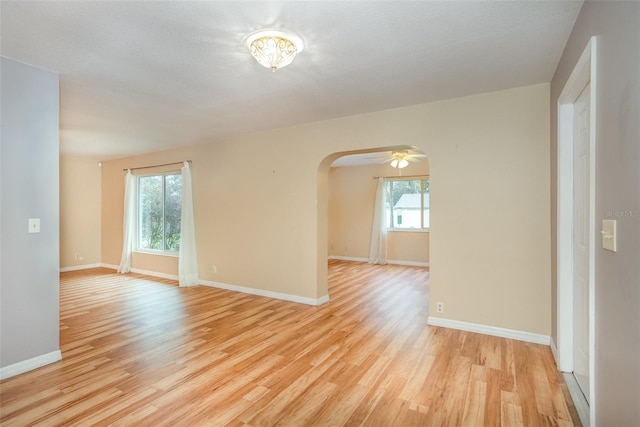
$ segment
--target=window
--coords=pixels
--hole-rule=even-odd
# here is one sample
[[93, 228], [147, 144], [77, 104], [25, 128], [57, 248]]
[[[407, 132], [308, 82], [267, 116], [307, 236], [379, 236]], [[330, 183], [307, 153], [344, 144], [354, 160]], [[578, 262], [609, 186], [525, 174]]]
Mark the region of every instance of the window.
[[182, 196], [182, 179], [181, 174], [173, 174], [146, 176], [138, 177], [138, 218], [137, 235], [138, 249], [143, 250], [167, 252], [179, 252], [181, 218]]
[[388, 230], [421, 230], [429, 228], [429, 180], [425, 178], [423, 179], [399, 179], [387, 180], [386, 184], [387, 198], [386, 221]]

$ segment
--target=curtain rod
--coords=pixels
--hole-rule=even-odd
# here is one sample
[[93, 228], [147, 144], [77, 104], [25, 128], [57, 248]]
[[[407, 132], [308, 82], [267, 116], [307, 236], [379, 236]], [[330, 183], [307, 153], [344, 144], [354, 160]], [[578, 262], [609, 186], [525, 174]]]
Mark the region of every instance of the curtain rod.
[[420, 175], [408, 175], [388, 176], [374, 176], [373, 179], [383, 178], [387, 178], [391, 179], [392, 178], [429, 178], [429, 175], [427, 174], [424, 174]]
[[[132, 171], [135, 170], [151, 168], [167, 166], [179, 164], [183, 164], [183, 161], [179, 161], [181, 162], [176, 162], [163, 164], [147, 166], [142, 167], [128, 168], [124, 168], [123, 171], [132, 170]], [[192, 161], [190, 160], [186, 160], [187, 162], [192, 163]]]

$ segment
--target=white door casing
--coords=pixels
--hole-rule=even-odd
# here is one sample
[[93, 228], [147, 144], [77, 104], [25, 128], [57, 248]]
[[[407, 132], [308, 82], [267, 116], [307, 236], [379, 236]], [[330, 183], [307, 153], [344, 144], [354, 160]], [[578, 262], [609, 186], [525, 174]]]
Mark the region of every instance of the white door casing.
[[586, 398], [589, 402], [589, 264], [589, 252], [591, 243], [589, 227], [589, 207], [590, 203], [589, 184], [590, 169], [589, 134], [590, 85], [587, 85], [574, 104], [573, 175], [573, 350], [573, 372], [577, 382]]
[[[564, 372], [574, 372], [574, 345], [586, 345], [588, 370], [586, 378], [589, 404], [577, 387], [570, 391], [584, 425], [595, 425], [597, 396], [595, 390], [595, 290], [595, 167], [597, 92], [597, 37], [593, 36], [589, 40], [568, 79], [557, 100], [558, 113], [557, 144], [557, 239], [556, 244], [557, 282], [557, 335], [552, 342], [558, 369]], [[588, 207], [584, 219], [587, 231], [587, 242], [584, 249], [588, 255], [587, 280], [585, 300], [587, 319], [585, 323], [587, 336], [586, 343], [574, 343], [574, 309], [579, 303], [574, 303], [574, 170], [574, 116], [575, 104], [587, 85], [589, 94], [587, 159], [588, 173], [584, 180], [587, 186], [588, 199], [582, 200]]]

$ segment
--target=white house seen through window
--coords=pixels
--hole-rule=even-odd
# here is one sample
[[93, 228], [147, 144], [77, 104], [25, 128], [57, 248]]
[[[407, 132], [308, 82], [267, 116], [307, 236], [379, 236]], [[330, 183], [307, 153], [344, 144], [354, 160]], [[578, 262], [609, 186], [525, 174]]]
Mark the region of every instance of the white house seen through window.
[[386, 223], [388, 229], [429, 229], [429, 179], [399, 179], [387, 180], [386, 185], [387, 196]]
[[163, 174], [165, 175], [144, 176], [138, 177], [138, 249], [155, 251], [174, 252], [179, 251], [180, 237], [182, 194], [182, 179], [181, 174]]

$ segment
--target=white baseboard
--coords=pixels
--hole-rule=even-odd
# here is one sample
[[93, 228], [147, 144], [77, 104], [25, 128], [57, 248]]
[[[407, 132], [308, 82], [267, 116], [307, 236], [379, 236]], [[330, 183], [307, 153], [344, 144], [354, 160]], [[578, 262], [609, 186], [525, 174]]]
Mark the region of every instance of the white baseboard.
[[317, 304], [313, 304], [317, 306], [327, 303], [328, 301], [329, 303], [329, 295], [324, 295], [326, 296], [321, 297], [316, 300], [317, 302]]
[[[146, 275], [148, 276], [160, 278], [172, 280], [179, 280], [178, 275], [174, 275], [165, 273], [158, 272], [147, 270], [132, 268], [131, 271], [133, 273]], [[113, 269], [117, 271], [120, 266], [108, 264], [103, 263], [97, 266], [105, 268]]]
[[551, 339], [550, 337], [550, 347], [556, 363], [556, 366], [558, 366], [558, 362], [557, 347], [555, 342], [552, 337]]
[[335, 255], [337, 256], [329, 256], [328, 259], [331, 260], [338, 260], [356, 262], [364, 262], [364, 263], [368, 262], [368, 258], [349, 257], [345, 256], [339, 256]]
[[95, 263], [93, 264], [88, 264], [75, 266], [65, 267], [60, 268], [60, 272], [67, 272], [81, 270], [96, 268], [102, 267], [104, 265], [100, 263]]
[[178, 275], [175, 275], [164, 273], [152, 271], [139, 269], [135, 268], [132, 268], [131, 271], [133, 273], [141, 274], [154, 277], [172, 280], [179, 280], [179, 279]]
[[[399, 265], [410, 266], [429, 267], [429, 263], [427, 262], [410, 261], [392, 260], [387, 260], [387, 264]], [[367, 263], [369, 258], [350, 257], [333, 255], [328, 257], [328, 259], [333, 260], [337, 260], [357, 262], [363, 262]]]
[[460, 330], [511, 339], [545, 345], [550, 345], [550, 336], [528, 332], [504, 328], [485, 325], [467, 322], [428, 316], [428, 325], [443, 327]]
[[22, 373], [27, 372], [58, 361], [62, 359], [61, 350], [56, 351], [45, 354], [26, 360], [4, 367], [0, 368], [0, 381]]
[[590, 416], [590, 407], [575, 378], [573, 373], [562, 373], [569, 392], [583, 427], [589, 427], [591, 419]]
[[107, 264], [105, 263], [101, 263], [101, 267], [106, 268], [113, 269], [117, 271], [119, 267], [118, 265]]
[[387, 264], [398, 265], [410, 266], [425, 267], [429, 267], [429, 262], [408, 261], [392, 260], [387, 260]]
[[201, 279], [198, 284], [232, 291], [255, 295], [299, 303], [316, 306], [321, 305], [329, 301], [329, 296], [326, 295], [317, 299], [282, 293], [270, 291], [247, 287], [211, 281]]
[[[321, 305], [329, 301], [329, 296], [326, 295], [317, 299], [310, 298], [258, 289], [247, 287], [211, 281], [200, 279], [198, 284], [206, 286], [229, 290], [237, 292], [262, 296], [310, 305], [317, 306]], [[179, 280], [178, 275], [173, 275], [151, 271], [132, 268], [130, 272], [161, 278], [173, 280]], [[119, 266], [107, 264], [101, 264], [102, 267], [116, 269], [116, 271]]]

